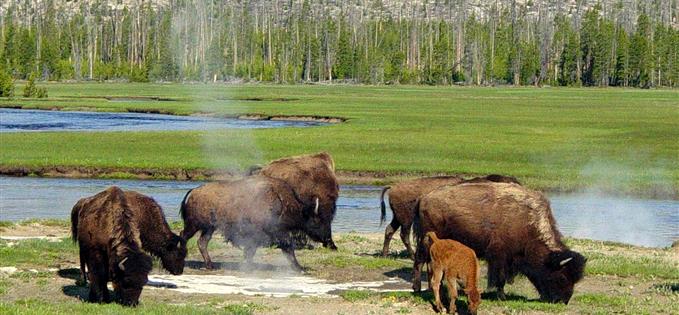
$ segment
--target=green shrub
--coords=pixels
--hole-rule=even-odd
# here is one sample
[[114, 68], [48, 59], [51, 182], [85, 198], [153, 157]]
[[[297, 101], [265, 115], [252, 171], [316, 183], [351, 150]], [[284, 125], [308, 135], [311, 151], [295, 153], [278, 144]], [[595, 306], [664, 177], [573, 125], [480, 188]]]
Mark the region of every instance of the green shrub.
[[10, 74], [7, 71], [3, 70], [4, 71], [0, 71], [0, 97], [13, 97], [14, 95], [14, 81]]

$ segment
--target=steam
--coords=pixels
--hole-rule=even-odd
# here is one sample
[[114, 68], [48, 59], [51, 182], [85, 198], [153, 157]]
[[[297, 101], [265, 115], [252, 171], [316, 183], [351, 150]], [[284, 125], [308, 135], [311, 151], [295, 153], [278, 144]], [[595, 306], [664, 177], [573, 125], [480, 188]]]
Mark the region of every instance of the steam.
[[[679, 210], [675, 201], [670, 200], [676, 193], [673, 188], [669, 169], [665, 167], [666, 162], [631, 154], [629, 159], [619, 162], [606, 161], [602, 159], [594, 159], [583, 167], [579, 177], [581, 182], [588, 184], [585, 188], [574, 194], [551, 196], [552, 206], [561, 230], [567, 236], [600, 240], [614, 241], [643, 246], [662, 247], [670, 245], [673, 240], [679, 239]], [[652, 200], [635, 197], [639, 195], [646, 195], [661, 200]]]
[[[197, 73], [194, 79], [212, 82], [217, 78], [214, 73], [207, 73], [209, 47], [222, 36], [215, 30], [221, 30], [221, 25], [214, 24], [211, 15], [214, 4], [207, 0], [193, 0], [184, 5], [177, 6], [173, 13], [171, 26], [173, 36], [172, 47], [177, 57], [175, 61], [177, 68], [180, 72], [198, 72], [202, 70], [206, 73]], [[263, 163], [262, 153], [256, 142], [252, 129], [246, 128], [233, 128], [229, 129], [202, 131], [200, 135], [204, 162], [215, 172], [223, 177], [233, 177], [241, 174], [252, 165]], [[232, 116], [251, 112], [250, 108], [243, 102], [234, 101], [228, 88], [224, 83], [199, 83], [187, 85], [190, 91], [193, 109], [200, 113], [207, 113], [219, 116]], [[199, 47], [194, 52], [186, 47]], [[194, 64], [201, 62], [205, 63], [199, 67]], [[201, 36], [191, 36], [187, 34], [198, 34]]]

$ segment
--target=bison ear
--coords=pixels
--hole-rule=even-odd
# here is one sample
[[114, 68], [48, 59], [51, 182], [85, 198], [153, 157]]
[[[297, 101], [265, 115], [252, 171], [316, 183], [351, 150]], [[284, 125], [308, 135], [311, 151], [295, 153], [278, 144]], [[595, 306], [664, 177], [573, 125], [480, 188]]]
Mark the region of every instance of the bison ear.
[[125, 271], [125, 267], [124, 264], [128, 259], [130, 257], [125, 257], [123, 260], [118, 263], [118, 266], [121, 271]]

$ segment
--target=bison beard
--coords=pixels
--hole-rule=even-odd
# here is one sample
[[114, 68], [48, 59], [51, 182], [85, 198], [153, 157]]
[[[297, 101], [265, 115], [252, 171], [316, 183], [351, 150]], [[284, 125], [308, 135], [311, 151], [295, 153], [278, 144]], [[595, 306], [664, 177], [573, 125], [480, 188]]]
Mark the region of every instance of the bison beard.
[[441, 187], [424, 196], [419, 202], [415, 225], [418, 244], [413, 273], [413, 290], [420, 291], [420, 273], [422, 264], [429, 260], [428, 254], [421, 241], [427, 232], [434, 231], [439, 237], [456, 240], [473, 249], [479, 258], [484, 258], [488, 263], [488, 287], [496, 287], [500, 298], [504, 298], [504, 285], [519, 273], [526, 275], [536, 288], [543, 300], [554, 303], [559, 302], [568, 303], [572, 295], [575, 283], [582, 279], [586, 259], [563, 244], [548, 202], [542, 194], [511, 183], [468, 183], [459, 185]]
[[224, 239], [243, 249], [246, 262], [251, 263], [257, 248], [274, 244], [282, 249], [294, 269], [301, 270], [294, 253], [295, 239], [300, 239], [299, 234], [303, 233], [316, 241], [326, 241], [330, 236], [330, 223], [320, 216], [317, 202], [313, 208], [306, 207], [299, 201], [291, 187], [282, 180], [257, 175], [231, 182], [209, 183], [193, 190], [187, 194], [181, 208], [181, 213], [186, 228], [182, 231], [182, 237], [189, 238], [200, 230], [199, 248], [205, 260], [207, 269], [213, 267], [207, 249], [207, 243], [215, 229], [221, 229]]

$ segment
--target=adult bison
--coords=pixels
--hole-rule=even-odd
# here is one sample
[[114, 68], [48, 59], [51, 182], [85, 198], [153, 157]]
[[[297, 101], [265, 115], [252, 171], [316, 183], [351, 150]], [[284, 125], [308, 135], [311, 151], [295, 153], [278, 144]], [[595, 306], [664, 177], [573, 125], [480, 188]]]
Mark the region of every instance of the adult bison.
[[383, 188], [380, 198], [381, 208], [381, 217], [380, 222], [383, 223], [386, 217], [386, 208], [384, 200], [385, 193], [389, 190], [389, 203], [393, 213], [393, 217], [391, 222], [386, 228], [382, 255], [387, 256], [389, 252], [389, 245], [394, 233], [400, 228], [400, 236], [411, 258], [414, 258], [414, 252], [411, 246], [410, 239], [410, 235], [413, 222], [416, 212], [417, 199], [444, 185], [453, 185], [465, 182], [509, 182], [520, 183], [513, 177], [493, 174], [466, 180], [459, 176], [441, 176], [420, 178], [401, 182], [393, 186], [387, 186]]
[[95, 195], [79, 200], [71, 211], [71, 225], [73, 240], [79, 244], [82, 276], [89, 278], [89, 302], [107, 302], [111, 300], [108, 293], [107, 282], [112, 280], [115, 293], [121, 303], [125, 305], [136, 306], [143, 287], [146, 283], [148, 274], [152, 267], [151, 259], [143, 250], [160, 257], [164, 268], [174, 274], [182, 274], [186, 251], [185, 242], [170, 231], [160, 207], [150, 198], [134, 192], [123, 192], [120, 188], [113, 186]]
[[319, 201], [314, 202], [312, 206], [305, 205], [298, 199], [291, 186], [281, 180], [260, 175], [254, 175], [237, 181], [208, 183], [189, 192], [182, 203], [181, 212], [185, 227], [181, 235], [187, 239], [193, 236], [198, 231], [202, 231], [198, 244], [207, 268], [214, 268], [207, 250], [207, 245], [215, 229], [221, 229], [226, 240], [245, 250], [246, 261], [251, 262], [257, 247], [274, 244], [279, 246], [295, 269], [302, 270], [294, 254], [294, 238], [297, 233], [303, 233], [316, 241], [326, 243], [331, 241], [330, 225], [320, 213]]
[[[586, 260], [582, 255], [569, 249], [562, 241], [550, 208], [549, 202], [542, 194], [512, 183], [470, 183], [441, 187], [421, 198], [415, 224], [415, 230], [419, 240], [428, 232], [433, 231], [440, 237], [456, 240], [473, 249], [479, 258], [484, 258], [488, 263], [488, 286], [497, 288], [499, 298], [504, 299], [504, 284], [511, 281], [519, 273], [526, 275], [536, 288], [543, 300], [554, 303], [560, 302], [567, 303], [572, 296], [574, 284], [582, 278]], [[420, 275], [422, 264], [428, 261], [429, 257], [420, 241], [418, 243], [413, 275], [413, 289], [418, 292], [421, 286]]]
[[330, 235], [322, 240], [322, 245], [336, 251], [337, 248], [331, 237], [331, 224], [336, 212], [336, 203], [339, 196], [339, 185], [335, 173], [335, 164], [331, 156], [325, 152], [321, 153], [284, 158], [273, 161], [261, 169], [258, 174], [282, 180], [288, 184], [293, 190], [297, 197], [306, 209], [309, 209], [318, 207], [318, 211], [319, 224], [322, 224], [324, 233], [327, 231]]

